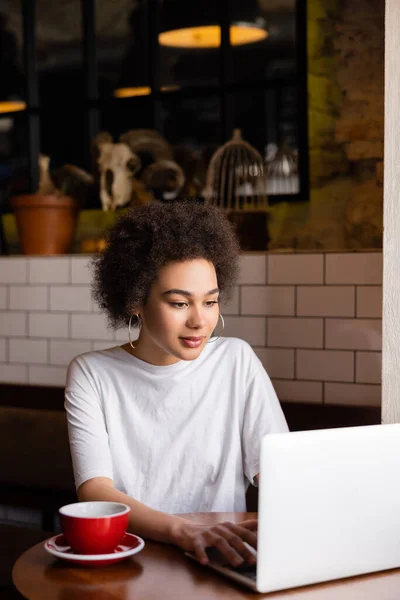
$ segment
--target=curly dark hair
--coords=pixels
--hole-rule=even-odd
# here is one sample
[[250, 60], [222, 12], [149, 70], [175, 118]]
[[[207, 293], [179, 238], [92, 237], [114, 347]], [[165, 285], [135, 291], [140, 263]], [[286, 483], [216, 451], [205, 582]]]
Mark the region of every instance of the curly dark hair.
[[191, 201], [164, 203], [154, 201], [147, 205], [133, 208], [119, 219], [115, 226], [109, 230], [104, 251], [92, 259], [93, 278], [92, 295], [99, 305], [105, 312], [112, 327], [116, 329], [126, 326], [132, 313], [132, 308], [146, 303], [152, 285], [156, 279], [160, 268], [172, 262], [204, 258], [214, 264], [222, 300], [229, 297], [238, 274], [238, 261], [239, 245], [232, 226], [221, 210], [215, 207]]

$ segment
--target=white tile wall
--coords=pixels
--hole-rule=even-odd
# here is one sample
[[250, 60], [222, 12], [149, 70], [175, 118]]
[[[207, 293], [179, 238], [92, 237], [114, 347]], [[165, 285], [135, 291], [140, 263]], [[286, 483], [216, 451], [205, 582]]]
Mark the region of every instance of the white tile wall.
[[53, 257], [50, 262], [48, 258], [42, 257], [44, 258], [32, 258], [28, 260], [29, 278], [29, 284], [68, 284], [70, 281], [70, 260], [66, 257]]
[[[251, 344], [271, 377], [279, 398], [283, 401], [376, 406], [380, 404], [381, 359], [382, 255], [378, 252], [331, 254], [315, 253], [293, 254], [276, 254], [250, 253], [241, 256], [240, 278], [231, 300], [220, 308], [226, 323], [225, 334], [242, 338]], [[0, 382], [64, 386], [67, 364], [76, 355], [87, 351], [107, 348], [127, 341], [127, 328], [116, 332], [109, 329], [105, 318], [95, 306], [90, 294], [90, 257], [67, 256], [63, 257], [0, 257]]]
[[0, 311], [0, 336], [23, 336], [27, 335], [27, 317], [25, 312]]
[[297, 289], [297, 310], [296, 315], [301, 316], [341, 317], [355, 317], [355, 286], [299, 286]]
[[268, 320], [268, 346], [275, 347], [310, 348], [323, 348], [323, 319], [317, 318], [274, 318], [270, 317]]
[[28, 383], [28, 366], [20, 364], [0, 364], [0, 382], [12, 383], [16, 384], [21, 383]]
[[72, 284], [87, 284], [90, 280], [90, 267], [89, 269], [90, 258], [84, 257], [75, 257], [71, 262], [71, 280]]
[[382, 286], [357, 286], [356, 316], [362, 318], [362, 317], [377, 318], [382, 318]]
[[263, 254], [252, 254], [250, 255], [243, 255], [240, 262], [239, 285], [250, 284], [265, 284], [267, 280], [267, 255]]
[[381, 320], [375, 319], [326, 319], [325, 324], [325, 332], [326, 348], [366, 350], [380, 350], [382, 346], [382, 325]]
[[297, 379], [324, 381], [336, 381], [347, 382], [354, 381], [354, 352], [342, 351], [303, 350], [297, 350]]
[[268, 284], [323, 284], [323, 254], [313, 255], [274, 255], [272, 254], [268, 256]]
[[115, 332], [108, 328], [105, 317], [101, 314], [71, 314], [71, 337], [77, 339], [83, 339], [104, 340], [106, 339], [115, 340]]
[[375, 252], [367, 253], [350, 253], [326, 254], [326, 284], [375, 284], [382, 285], [382, 253]]
[[248, 315], [295, 315], [295, 286], [241, 286], [241, 314]]
[[51, 386], [64, 387], [66, 380], [66, 368], [62, 367], [48, 366], [39, 366], [29, 365], [28, 370], [28, 383], [35, 385], [44, 385]]
[[50, 310], [53, 311], [83, 312], [85, 311], [90, 312], [92, 308], [92, 301], [89, 286], [78, 286], [73, 285], [69, 286], [50, 286]]
[[356, 382], [360, 383], [377, 384], [381, 384], [381, 371], [382, 367], [381, 354], [380, 352], [356, 352]]
[[256, 353], [271, 378], [294, 379], [295, 367], [295, 353], [293, 349], [254, 348]]
[[325, 395], [324, 399], [326, 404], [334, 404], [360, 406], [380, 406], [381, 400], [381, 385], [375, 385], [352, 384], [336, 383], [328, 383], [325, 384]]
[[75, 356], [88, 352], [92, 349], [90, 341], [86, 341], [64, 340], [60, 341], [56, 340], [50, 340], [50, 359], [49, 361], [51, 365], [63, 365], [67, 366]]
[[25, 339], [9, 339], [9, 357], [11, 363], [38, 364], [47, 364], [48, 360], [48, 344], [47, 340], [38, 340], [23, 338]]
[[266, 346], [266, 318], [262, 317], [239, 317], [229, 316], [225, 318], [225, 326], [224, 335], [231, 337], [237, 337], [246, 341], [253, 346]]
[[43, 286], [30, 285], [23, 285], [19, 286], [9, 286], [9, 308], [12, 310], [37, 310], [46, 311], [48, 308], [48, 294], [47, 287]]
[[320, 404], [323, 400], [323, 382], [294, 380], [285, 380], [273, 379], [273, 385], [280, 401], [286, 401], [304, 403], [309, 403]]
[[5, 286], [0, 286], [0, 310], [3, 310], [7, 308], [7, 287]]
[[28, 337], [53, 338], [69, 338], [69, 321], [70, 317], [66, 312], [65, 314], [61, 313], [60, 314], [47, 312], [37, 312], [28, 314]]
[[5, 257], [0, 259], [0, 282], [1, 284], [28, 283], [28, 259], [24, 258], [14, 257]]

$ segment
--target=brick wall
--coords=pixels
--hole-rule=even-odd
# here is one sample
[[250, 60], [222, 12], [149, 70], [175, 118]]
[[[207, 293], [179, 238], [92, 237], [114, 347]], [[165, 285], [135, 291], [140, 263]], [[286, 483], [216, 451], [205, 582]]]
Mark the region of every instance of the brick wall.
[[[229, 304], [221, 307], [226, 326], [226, 335], [243, 338], [251, 344], [270, 375], [280, 399], [284, 401], [373, 406], [380, 406], [381, 357], [382, 255], [379, 251], [358, 253], [247, 254], [241, 255], [241, 273], [239, 283]], [[0, 382], [64, 386], [67, 363], [77, 354], [127, 342], [127, 330], [111, 331], [90, 296], [88, 258], [79, 256], [47, 258], [9, 257], [0, 259]]]

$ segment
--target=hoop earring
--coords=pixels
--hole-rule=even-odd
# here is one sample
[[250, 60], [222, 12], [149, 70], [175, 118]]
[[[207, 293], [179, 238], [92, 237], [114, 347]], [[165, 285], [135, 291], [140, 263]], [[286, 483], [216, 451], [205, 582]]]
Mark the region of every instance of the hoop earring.
[[131, 330], [132, 322], [132, 318], [134, 317], [136, 318], [138, 322], [140, 322], [140, 318], [139, 314], [134, 314], [130, 316], [130, 317], [128, 325], [128, 329], [129, 343], [132, 349], [136, 349], [137, 348], [137, 344], [135, 347], [132, 342]]
[[222, 329], [220, 334], [217, 338], [210, 340], [207, 341], [207, 343], [213, 343], [219, 340], [221, 337], [224, 331], [224, 320], [222, 314], [219, 314], [219, 318], [221, 319], [222, 325]]

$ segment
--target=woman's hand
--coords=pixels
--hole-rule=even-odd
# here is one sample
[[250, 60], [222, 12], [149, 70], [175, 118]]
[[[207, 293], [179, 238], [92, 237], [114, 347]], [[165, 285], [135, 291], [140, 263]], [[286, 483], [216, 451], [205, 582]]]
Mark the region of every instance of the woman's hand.
[[203, 564], [207, 564], [208, 560], [206, 548], [217, 548], [223, 557], [235, 566], [238, 566], [245, 561], [251, 564], [255, 564], [256, 558], [249, 548], [245, 546], [244, 542], [257, 549], [257, 527], [258, 521], [254, 519], [241, 522], [237, 524], [229, 522], [222, 522], [212, 526], [185, 522], [181, 525], [178, 533], [176, 537], [176, 544], [184, 550], [194, 553], [199, 561]]

